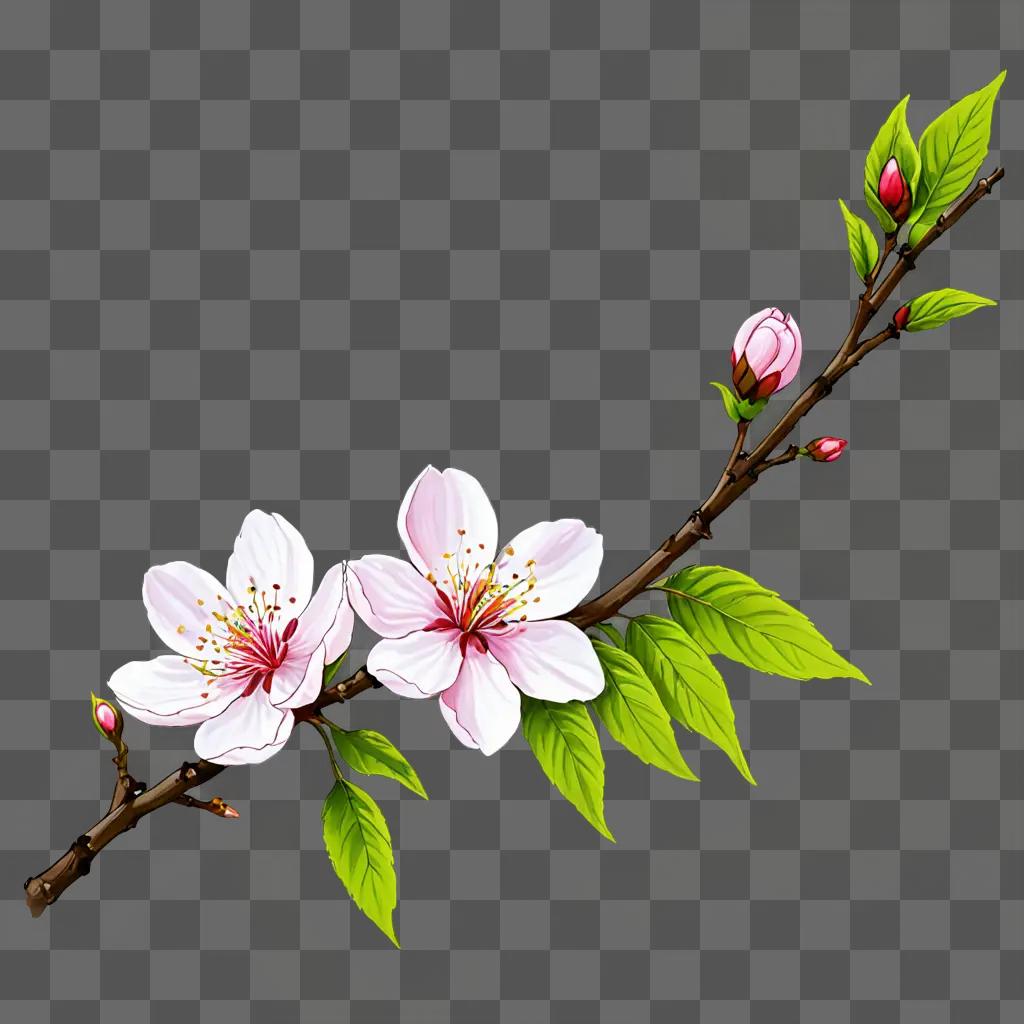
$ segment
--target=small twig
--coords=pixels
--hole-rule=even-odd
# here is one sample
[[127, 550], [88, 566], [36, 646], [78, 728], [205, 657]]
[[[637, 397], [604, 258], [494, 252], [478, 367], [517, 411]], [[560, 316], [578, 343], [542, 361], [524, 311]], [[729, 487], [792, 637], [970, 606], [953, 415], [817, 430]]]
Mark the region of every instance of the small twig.
[[780, 455], [765, 461], [758, 467], [756, 471], [759, 475], [768, 469], [775, 466], [780, 466], [792, 462], [798, 458], [800, 454], [800, 447], [792, 443], [784, 453]]
[[218, 796], [208, 801], [202, 801], [187, 794], [183, 794], [172, 801], [188, 807], [207, 811], [221, 817], [230, 818], [240, 818], [239, 812]]

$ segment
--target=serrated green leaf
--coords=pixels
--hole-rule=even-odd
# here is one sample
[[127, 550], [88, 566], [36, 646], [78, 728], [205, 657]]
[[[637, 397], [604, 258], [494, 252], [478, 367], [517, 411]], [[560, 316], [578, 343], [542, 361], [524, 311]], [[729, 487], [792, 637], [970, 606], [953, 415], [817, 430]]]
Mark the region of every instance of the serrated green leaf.
[[739, 400], [730, 388], [720, 382], [712, 381], [711, 385], [717, 389], [720, 393], [726, 413], [733, 422], [739, 422], [742, 417], [739, 410]]
[[401, 752], [381, 733], [369, 729], [347, 730], [330, 723], [331, 730], [335, 745], [342, 759], [353, 769], [363, 774], [388, 777], [398, 782], [424, 799], [429, 798], [416, 772]]
[[916, 196], [921, 169], [921, 161], [906, 121], [906, 107], [909, 100], [909, 94], [897, 104], [878, 133], [867, 154], [865, 162], [864, 191], [865, 199], [869, 207], [876, 216], [884, 232], [889, 233], [897, 230], [897, 224], [882, 204], [878, 196], [878, 185], [882, 170], [891, 157], [896, 156], [901, 172], [910, 187], [912, 197]]
[[879, 253], [877, 241], [867, 223], [848, 208], [844, 201], [840, 198], [839, 203], [847, 231], [849, 252], [857, 275], [863, 281], [875, 266]]
[[672, 616], [708, 654], [718, 653], [762, 672], [803, 680], [818, 678], [853, 678], [869, 683], [862, 672], [836, 652], [828, 641], [805, 615], [745, 574], [721, 566], [690, 566], [655, 585], [665, 591]]
[[594, 709], [613, 738], [642, 761], [682, 778], [696, 781], [697, 777], [688, 766], [679, 750], [668, 713], [662, 704], [652, 683], [637, 660], [626, 651], [595, 641], [594, 646], [603, 669], [606, 683], [604, 690], [592, 702]]
[[596, 623], [593, 628], [597, 629], [607, 637], [607, 642], [614, 646], [621, 648], [625, 648], [625, 640], [621, 632], [611, 623], [606, 622], [604, 623]]
[[626, 635], [627, 649], [640, 663], [653, 683], [664, 706], [672, 717], [717, 745], [727, 754], [741, 774], [752, 784], [756, 785], [737, 735], [734, 712], [724, 679], [701, 647], [677, 622], [654, 615], [641, 615], [630, 621]]
[[945, 288], [926, 293], [914, 299], [909, 303], [910, 309], [908, 319], [904, 329], [913, 332], [936, 328], [955, 318], [967, 315], [981, 307], [997, 305], [994, 300], [956, 289]]
[[397, 947], [399, 943], [394, 930], [393, 912], [397, 904], [397, 884], [391, 839], [386, 821], [376, 802], [364, 791], [347, 780], [337, 781], [325, 800], [322, 812], [324, 843], [335, 871], [357, 906]]
[[971, 185], [988, 152], [994, 103], [1006, 74], [1003, 70], [992, 82], [954, 104], [926, 127], [919, 140], [922, 167], [919, 187], [913, 192], [914, 200], [909, 222], [911, 226], [908, 241], [913, 247], [934, 224], [943, 211]]
[[579, 702], [557, 703], [522, 696], [522, 725], [524, 737], [548, 779], [596, 830], [613, 842], [614, 838], [606, 823], [604, 812], [604, 759], [597, 732], [585, 705]]

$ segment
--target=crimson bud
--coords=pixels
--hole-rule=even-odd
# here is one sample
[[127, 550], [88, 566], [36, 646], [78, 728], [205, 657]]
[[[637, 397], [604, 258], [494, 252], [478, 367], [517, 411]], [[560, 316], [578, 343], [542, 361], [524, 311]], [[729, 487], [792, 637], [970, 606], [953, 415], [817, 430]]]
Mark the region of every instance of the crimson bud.
[[911, 210], [912, 198], [909, 185], [903, 175], [896, 157], [891, 157], [882, 169], [877, 190], [880, 202], [898, 226], [905, 222]]
[[830, 436], [824, 436], [815, 439], [808, 443], [803, 450], [803, 454], [818, 462], [830, 462], [838, 459], [848, 444], [847, 440]]

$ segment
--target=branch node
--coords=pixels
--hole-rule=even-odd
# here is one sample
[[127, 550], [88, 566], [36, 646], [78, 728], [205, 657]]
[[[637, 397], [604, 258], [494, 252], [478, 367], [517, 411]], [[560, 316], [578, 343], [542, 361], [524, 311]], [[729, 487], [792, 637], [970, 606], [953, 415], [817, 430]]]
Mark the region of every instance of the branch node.
[[916, 264], [915, 259], [912, 254], [913, 250], [911, 246], [907, 243], [904, 243], [899, 250], [899, 255], [909, 270], [915, 269]]
[[690, 519], [695, 525], [695, 532], [701, 537], [705, 539], [712, 539], [712, 534], [708, 523], [702, 511], [699, 507], [691, 513]]
[[823, 390], [823, 397], [828, 397], [832, 392], [833, 388], [832, 384], [824, 375], [817, 377], [813, 383], [820, 384]]

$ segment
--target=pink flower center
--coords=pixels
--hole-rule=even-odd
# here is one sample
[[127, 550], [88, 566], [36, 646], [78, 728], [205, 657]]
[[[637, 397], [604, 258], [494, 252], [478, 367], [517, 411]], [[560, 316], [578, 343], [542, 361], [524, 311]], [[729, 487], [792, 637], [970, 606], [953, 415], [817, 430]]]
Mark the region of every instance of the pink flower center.
[[[222, 595], [216, 595], [221, 608], [210, 610], [210, 620], [197, 638], [196, 651], [207, 657], [186, 660], [203, 675], [220, 678], [231, 677], [247, 681], [242, 697], [250, 696], [260, 688], [269, 695], [275, 671], [284, 664], [288, 656], [289, 644], [298, 626], [298, 617], [282, 618], [281, 585], [274, 582], [269, 591], [260, 589], [251, 577], [248, 589], [249, 602], [245, 605], [234, 605]], [[295, 605], [296, 597], [288, 597], [286, 603]], [[197, 604], [202, 606], [205, 602], [197, 597]], [[178, 626], [179, 632], [184, 632], [184, 626]]]
[[524, 610], [529, 604], [539, 602], [541, 598], [529, 596], [536, 587], [535, 561], [529, 558], [524, 564], [525, 573], [511, 572], [507, 583], [498, 578], [498, 571], [507, 567], [515, 552], [511, 547], [504, 548], [495, 562], [483, 563], [475, 557], [486, 551], [486, 545], [470, 541], [461, 527], [453, 550], [441, 553], [440, 559], [445, 566], [445, 578], [439, 579], [429, 572], [426, 579], [434, 585], [441, 616], [425, 627], [426, 631], [455, 628], [461, 631], [460, 646], [464, 657], [470, 644], [483, 654], [488, 648], [485, 633], [506, 630], [515, 621], [525, 621], [528, 617]]

